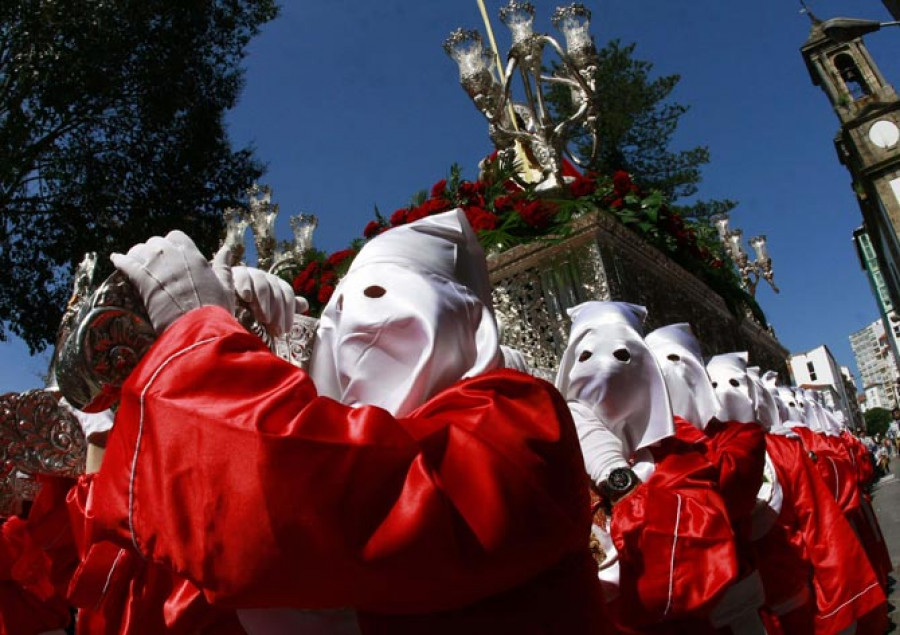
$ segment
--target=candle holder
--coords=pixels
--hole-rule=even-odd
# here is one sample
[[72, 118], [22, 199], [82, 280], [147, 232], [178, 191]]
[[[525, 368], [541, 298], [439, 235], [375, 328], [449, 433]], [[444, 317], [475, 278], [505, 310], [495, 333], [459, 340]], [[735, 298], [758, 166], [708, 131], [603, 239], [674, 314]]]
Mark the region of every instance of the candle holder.
[[[458, 64], [461, 84], [489, 125], [489, 136], [503, 159], [513, 164], [526, 162], [532, 165], [517, 165], [517, 171], [522, 181], [532, 168], [537, 170], [537, 188], [544, 190], [563, 186], [562, 161], [564, 155], [577, 165], [586, 165], [595, 159], [599, 149], [594, 127], [598, 111], [595, 75], [599, 59], [589, 31], [591, 13], [584, 5], [576, 3], [556, 10], [552, 19], [554, 26], [563, 33], [566, 43], [565, 50], [554, 38], [534, 31], [535, 10], [531, 3], [511, 0], [500, 11], [500, 20], [511, 30], [512, 42], [505, 68], [496, 66], [478, 31], [458, 29], [444, 42], [444, 50]], [[576, 112], [560, 120], [555, 120], [547, 106], [545, 94], [554, 85], [568, 86]], [[568, 148], [577, 127], [584, 127], [593, 139], [589, 161], [582, 161]], [[515, 77], [520, 79], [525, 102], [514, 104], [510, 98]], [[552, 75], [544, 72], [547, 65], [545, 54], [549, 49], [559, 60]]]
[[752, 261], [742, 245], [743, 232], [739, 229], [729, 229], [729, 216], [723, 213], [712, 216], [710, 220], [717, 231], [720, 240], [723, 244], [725, 251], [736, 267], [741, 280], [741, 285], [750, 295], [755, 297], [756, 289], [760, 280], [765, 280], [776, 294], [780, 292], [774, 281], [774, 273], [771, 258], [768, 253], [766, 235], [753, 236], [747, 241], [756, 255]]

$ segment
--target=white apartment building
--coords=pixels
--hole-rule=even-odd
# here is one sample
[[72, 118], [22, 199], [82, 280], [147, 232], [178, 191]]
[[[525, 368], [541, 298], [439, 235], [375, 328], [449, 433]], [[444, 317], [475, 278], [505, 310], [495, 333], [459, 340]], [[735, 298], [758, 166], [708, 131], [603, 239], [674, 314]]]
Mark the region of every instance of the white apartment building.
[[823, 345], [804, 353], [794, 354], [789, 358], [789, 367], [793, 381], [796, 386], [815, 389], [823, 392], [827, 403], [842, 411], [846, 421], [858, 423], [854, 415], [857, 410], [851, 403], [851, 399], [856, 398], [849, 395], [845, 385], [842, 371], [827, 346]]
[[866, 398], [863, 406], [865, 410], [877, 407], [891, 409], [900, 404], [897, 381], [900, 377], [890, 343], [889, 336], [885, 331], [883, 320], [877, 320], [850, 336], [850, 341], [859, 371], [863, 391]]

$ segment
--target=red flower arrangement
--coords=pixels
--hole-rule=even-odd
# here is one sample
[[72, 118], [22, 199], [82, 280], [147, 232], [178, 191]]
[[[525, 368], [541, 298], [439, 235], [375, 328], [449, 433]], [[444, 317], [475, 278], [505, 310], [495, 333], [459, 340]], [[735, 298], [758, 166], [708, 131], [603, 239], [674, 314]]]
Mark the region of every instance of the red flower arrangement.
[[359, 249], [349, 248], [332, 253], [327, 257], [321, 252], [313, 252], [303, 270], [293, 279], [292, 284], [295, 293], [305, 298], [309, 304], [308, 315], [318, 316], [333, 294], [336, 286], [341, 277], [345, 274]]
[[[416, 195], [410, 205], [396, 210], [387, 219], [376, 211], [376, 218], [367, 223], [362, 233], [365, 241], [395, 227], [456, 208], [461, 208], [487, 251], [491, 252], [538, 240], [558, 240], [567, 236], [572, 219], [591, 213], [609, 213], [662, 251], [709, 283], [724, 296], [740, 286], [733, 271], [725, 265], [725, 259], [713, 228], [707, 224], [685, 218], [668, 206], [659, 192], [644, 193], [626, 171], [617, 171], [611, 177], [589, 172], [569, 177], [565, 188], [547, 193], [516, 180], [512, 169], [493, 157], [484, 162], [479, 180], [464, 181], [458, 166], [452, 165], [449, 178], [438, 181], [431, 188]], [[293, 280], [294, 290], [310, 302], [310, 314], [318, 315], [331, 296], [338, 281], [347, 270], [361, 244], [360, 238], [355, 246], [329, 255], [317, 254]]]

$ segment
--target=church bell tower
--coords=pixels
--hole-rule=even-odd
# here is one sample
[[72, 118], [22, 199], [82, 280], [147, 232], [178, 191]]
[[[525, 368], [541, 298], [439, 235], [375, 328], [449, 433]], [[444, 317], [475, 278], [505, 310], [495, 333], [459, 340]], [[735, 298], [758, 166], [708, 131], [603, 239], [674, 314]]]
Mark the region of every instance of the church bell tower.
[[834, 41], [825, 35], [822, 22], [814, 18], [808, 41], [800, 48], [813, 83], [822, 88], [829, 99], [840, 122], [840, 129], [834, 140], [839, 160], [849, 171], [862, 215], [865, 229], [872, 241], [894, 306], [900, 306], [900, 99], [894, 89], [886, 80], [874, 62], [861, 37], [843, 41]]

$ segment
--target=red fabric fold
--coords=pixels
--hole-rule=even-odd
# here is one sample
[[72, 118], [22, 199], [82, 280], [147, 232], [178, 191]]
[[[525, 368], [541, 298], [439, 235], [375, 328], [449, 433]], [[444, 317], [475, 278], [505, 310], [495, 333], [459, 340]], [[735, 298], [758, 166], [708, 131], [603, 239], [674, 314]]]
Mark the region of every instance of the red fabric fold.
[[778, 611], [786, 632], [838, 633], [855, 621], [880, 621], [880, 615], [886, 616], [885, 596], [859, 542], [825, 483], [820, 478], [805, 449], [799, 440], [779, 435], [767, 435], [767, 451], [772, 461], [783, 495], [781, 511], [772, 529], [756, 543], [759, 569], [765, 586], [768, 604], [773, 607], [791, 607], [791, 601], [803, 596], [804, 590], [811, 590], [812, 611], [806, 602], [795, 603], [795, 609]]
[[[307, 374], [278, 359], [221, 309], [206, 307], [183, 316], [157, 342], [124, 386], [122, 402], [94, 490], [95, 541], [108, 540], [126, 548], [135, 544], [148, 560], [194, 582], [212, 602], [224, 607], [354, 608], [378, 614], [453, 612], [529, 586], [568, 559], [590, 561], [586, 543], [590, 525], [587, 489], [578, 441], [566, 404], [550, 384], [513, 371], [498, 371], [460, 382], [400, 420], [375, 407], [352, 409], [317, 395]], [[574, 605], [584, 601], [584, 592], [555, 610], [591, 616], [600, 609]], [[540, 593], [531, 593], [531, 604], [517, 610], [549, 613]]]
[[701, 632], [711, 629], [707, 615], [738, 576], [736, 547], [725, 504], [717, 490], [717, 470], [695, 446], [675, 438], [668, 438], [652, 450], [657, 467], [650, 478], [614, 507], [610, 531], [620, 557], [620, 597], [612, 604], [618, 629], [624, 632], [649, 629], [661, 632]]

